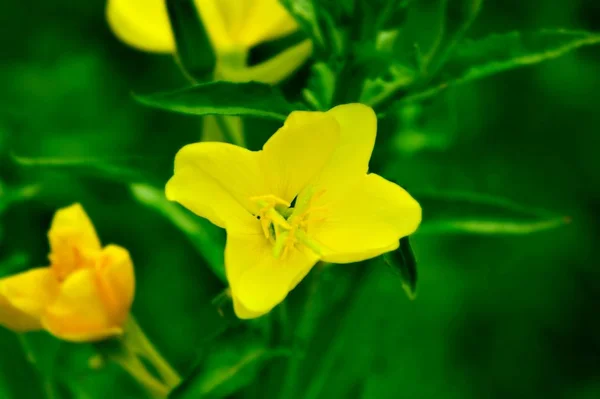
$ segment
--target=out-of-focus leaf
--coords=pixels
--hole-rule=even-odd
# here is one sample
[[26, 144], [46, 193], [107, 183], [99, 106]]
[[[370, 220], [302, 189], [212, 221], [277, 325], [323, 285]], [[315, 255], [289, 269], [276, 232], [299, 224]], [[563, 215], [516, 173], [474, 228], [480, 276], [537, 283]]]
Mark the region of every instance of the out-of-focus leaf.
[[176, 44], [178, 61], [184, 72], [195, 81], [201, 81], [208, 80], [211, 76], [216, 62], [216, 58], [194, 1], [192, 0], [166, 0], [166, 3], [170, 21]]
[[287, 101], [278, 89], [269, 85], [255, 82], [239, 83], [217, 81], [193, 86], [174, 91], [149, 95], [134, 95], [137, 101], [147, 106], [185, 114], [198, 115], [228, 115], [251, 116], [278, 120], [283, 121], [296, 107]]
[[29, 266], [30, 258], [27, 254], [23, 253], [16, 253], [0, 261], [0, 277], [4, 277], [20, 272], [24, 270]]
[[541, 62], [558, 57], [584, 46], [600, 44], [600, 34], [581, 31], [557, 30], [542, 30], [530, 33], [515, 32], [493, 35], [483, 39], [466, 41], [456, 46], [455, 52], [446, 65], [441, 77], [430, 87], [410, 94], [402, 99], [402, 101], [416, 101], [430, 97], [449, 87], [494, 75], [501, 72]]
[[250, 49], [248, 53], [247, 62], [247, 66], [253, 66], [265, 62], [274, 57], [278, 54], [297, 45], [298, 45], [307, 39], [306, 34], [302, 31], [298, 31], [283, 37], [260, 43]]
[[431, 192], [421, 194], [415, 193], [415, 197], [419, 202], [423, 210], [423, 221], [417, 233], [422, 234], [441, 234], [462, 233], [487, 235], [502, 234], [522, 235], [551, 229], [570, 223], [570, 218], [540, 209], [525, 207], [505, 199], [472, 193], [457, 193]]
[[430, 74], [434, 75], [442, 66], [454, 49], [457, 43], [462, 39], [469, 28], [476, 18], [482, 6], [483, 0], [445, 0], [445, 13], [444, 34], [438, 50], [433, 56], [431, 63]]
[[417, 262], [409, 241], [409, 237], [403, 237], [400, 241], [400, 246], [395, 250], [387, 253], [382, 256], [386, 264], [390, 266], [393, 270], [399, 274], [402, 280], [402, 286], [408, 297], [412, 300], [416, 298], [417, 270]]
[[162, 160], [167, 159], [163, 157], [139, 156], [129, 156], [75, 157], [63, 156], [49, 157], [45, 156], [39, 157], [31, 157], [12, 154], [12, 159], [20, 166], [24, 167], [67, 170], [72, 173], [86, 175], [96, 176], [116, 181], [129, 182], [152, 182], [157, 180], [155, 176], [159, 171], [154, 170]]
[[380, 13], [377, 26], [379, 30], [397, 29], [401, 27], [405, 20], [408, 10], [408, 6], [412, 0], [386, 0], [383, 12]]
[[306, 33], [310, 36], [317, 47], [321, 47], [325, 46], [325, 39], [321, 30], [316, 9], [315, 0], [279, 0], [283, 5], [291, 14]]
[[165, 196], [163, 191], [151, 186], [143, 184], [131, 184], [130, 189], [134, 197], [141, 203], [154, 209], [168, 219], [176, 226], [187, 236], [203, 258], [205, 259], [213, 271], [222, 281], [226, 282], [224, 266], [224, 243], [217, 232], [218, 228], [206, 220], [202, 218], [194, 216], [186, 211], [176, 203], [168, 201]]
[[14, 203], [17, 203], [21, 201], [25, 201], [34, 198], [40, 191], [42, 186], [35, 184], [31, 184], [18, 187], [12, 187], [4, 186], [0, 185], [0, 214], [5, 211], [7, 207]]
[[281, 349], [267, 349], [259, 340], [242, 337], [234, 340], [228, 339], [213, 345], [210, 352], [183, 382], [169, 395], [169, 399], [221, 398], [228, 397], [240, 389], [248, 385], [254, 380], [265, 361], [273, 357], [289, 355], [289, 350]]
[[320, 62], [313, 65], [307, 88], [303, 90], [303, 98], [317, 110], [326, 110], [331, 108], [336, 84], [336, 78], [334, 72], [326, 63]]
[[19, 339], [29, 362], [44, 376], [50, 378], [55, 378], [60, 371], [56, 368], [58, 355], [61, 348], [61, 341], [44, 332], [32, 332], [25, 334], [20, 334]]
[[405, 87], [407, 87], [414, 82], [416, 75], [415, 71], [401, 64], [393, 64], [388, 66], [387, 74], [366, 81], [360, 98], [361, 102], [367, 104], [378, 104], [392, 94]]

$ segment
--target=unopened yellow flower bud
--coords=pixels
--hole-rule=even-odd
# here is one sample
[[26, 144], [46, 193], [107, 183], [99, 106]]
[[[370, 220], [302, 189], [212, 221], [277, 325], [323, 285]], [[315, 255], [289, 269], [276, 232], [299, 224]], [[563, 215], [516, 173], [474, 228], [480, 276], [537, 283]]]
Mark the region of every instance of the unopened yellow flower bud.
[[56, 211], [48, 236], [51, 249], [49, 257], [50, 266], [38, 268], [0, 279], [0, 324], [10, 329], [20, 332], [44, 329], [61, 339], [78, 342], [95, 341], [122, 334], [124, 324], [128, 316], [134, 296], [135, 284], [133, 265], [127, 250], [114, 244], [102, 247], [92, 224], [81, 205], [76, 204]]

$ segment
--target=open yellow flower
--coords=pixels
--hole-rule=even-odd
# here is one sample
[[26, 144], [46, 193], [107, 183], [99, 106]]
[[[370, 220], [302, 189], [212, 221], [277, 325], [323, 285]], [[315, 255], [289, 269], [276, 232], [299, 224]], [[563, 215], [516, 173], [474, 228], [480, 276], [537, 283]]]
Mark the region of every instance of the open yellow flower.
[[45, 329], [57, 337], [65, 340], [78, 342], [99, 340], [121, 334], [133, 300], [135, 281], [133, 267], [128, 251], [116, 245], [109, 245], [102, 248], [93, 226], [82, 207], [78, 203], [56, 212], [48, 235], [51, 249], [49, 257], [50, 266], [33, 269], [16, 275], [0, 279], [0, 324], [19, 332]]
[[362, 104], [348, 104], [336, 107], [326, 112], [292, 112], [282, 127], [270, 138], [261, 151], [255, 152], [226, 143], [198, 143], [184, 146], [176, 156], [174, 175], [165, 187], [167, 197], [180, 203], [198, 215], [227, 230], [227, 243], [225, 251], [225, 265], [236, 313], [241, 318], [252, 318], [266, 313], [283, 300], [319, 260], [335, 263], [351, 263], [374, 257], [397, 248], [401, 238], [414, 232], [421, 221], [420, 205], [401, 187], [375, 174], [368, 173], [368, 165], [376, 137], [376, 118], [372, 109]]
[[[252, 80], [268, 83], [276, 83], [288, 76], [306, 61], [312, 52], [312, 43], [306, 40], [283, 51], [265, 62], [252, 66], [247, 66], [246, 59], [248, 51], [259, 43], [283, 37], [297, 30], [299, 26], [278, 0], [194, 0], [217, 58], [215, 78], [233, 81], [248, 81]], [[175, 53], [175, 43], [168, 16], [165, 0], [108, 0], [107, 9], [107, 18], [114, 33], [124, 42], [140, 50], [161, 53]]]

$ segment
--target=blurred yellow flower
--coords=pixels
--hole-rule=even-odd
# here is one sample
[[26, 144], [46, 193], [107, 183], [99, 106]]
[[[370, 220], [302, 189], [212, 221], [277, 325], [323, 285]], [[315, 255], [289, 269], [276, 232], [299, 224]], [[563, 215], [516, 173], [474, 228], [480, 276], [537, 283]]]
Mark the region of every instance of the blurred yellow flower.
[[[312, 43], [306, 40], [283, 51], [265, 62], [252, 66], [247, 66], [246, 61], [247, 54], [250, 49], [260, 43], [283, 37], [296, 31], [299, 26], [278, 0], [194, 0], [217, 58], [215, 78], [233, 81], [248, 81], [252, 80], [268, 83], [276, 83], [288, 76], [306, 61], [312, 52]], [[110, 27], [121, 40], [129, 45], [144, 51], [163, 53], [175, 53], [175, 43], [168, 16], [165, 0], [108, 0], [107, 9], [107, 16]]]
[[376, 116], [371, 108], [360, 104], [349, 104], [336, 107], [326, 112], [292, 112], [282, 127], [270, 138], [261, 151], [252, 151], [226, 143], [198, 143], [185, 146], [176, 156], [174, 175], [166, 185], [166, 195], [171, 200], [177, 201], [200, 216], [227, 230], [227, 243], [225, 251], [225, 265], [236, 313], [241, 318], [253, 318], [268, 312], [285, 298], [319, 260], [334, 263], [351, 263], [374, 257], [397, 248], [401, 238], [414, 232], [421, 222], [421, 209], [418, 203], [401, 187], [375, 174], [368, 173], [368, 166], [376, 136]]
[[93, 226], [82, 207], [78, 203], [56, 211], [48, 236], [50, 243], [51, 252], [49, 256], [50, 266], [38, 268], [0, 279], [0, 324], [19, 332], [45, 329], [57, 337], [65, 340], [78, 342], [99, 340], [121, 334], [134, 297], [135, 281], [132, 261], [127, 250], [114, 244], [102, 248]]

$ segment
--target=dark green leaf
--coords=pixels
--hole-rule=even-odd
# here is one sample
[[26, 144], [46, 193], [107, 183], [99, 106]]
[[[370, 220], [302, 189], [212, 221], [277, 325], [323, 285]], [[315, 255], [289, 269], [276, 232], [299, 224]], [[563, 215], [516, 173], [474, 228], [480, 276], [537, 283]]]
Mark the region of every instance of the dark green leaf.
[[23, 253], [16, 253], [4, 258], [0, 262], [0, 277], [3, 277], [18, 273], [25, 270], [29, 266], [30, 258], [27, 254]]
[[317, 47], [323, 47], [325, 44], [325, 40], [319, 24], [315, 1], [313, 0], [279, 0], [282, 4], [291, 14], [306, 33], [306, 34], [310, 36]]
[[327, 110], [331, 108], [336, 84], [336, 78], [334, 73], [328, 65], [322, 62], [314, 64], [311, 69], [311, 74], [308, 83], [308, 87], [303, 90], [303, 95], [307, 103], [311, 104], [314, 109], [319, 110]]
[[260, 43], [250, 49], [247, 60], [247, 66], [253, 66], [265, 62], [283, 51], [299, 44], [307, 39], [306, 34], [302, 31], [298, 31], [283, 37]]
[[402, 280], [402, 286], [409, 298], [413, 300], [416, 296], [417, 272], [417, 262], [409, 241], [409, 237], [403, 237], [400, 241], [400, 247], [394, 251], [389, 252], [383, 255], [384, 262], [399, 274]]
[[282, 121], [286, 119], [287, 115], [296, 108], [286, 100], [278, 89], [269, 85], [255, 82], [238, 83], [218, 81], [198, 85], [174, 91], [144, 96], [140, 95], [135, 96], [136, 100], [145, 105], [165, 110], [194, 115], [228, 115], [251, 116]]
[[227, 397], [242, 388], [248, 385], [254, 380], [265, 361], [276, 356], [288, 356], [290, 351], [282, 349], [268, 349], [258, 340], [243, 336], [236, 339], [228, 339], [212, 345], [211, 351], [183, 382], [169, 395], [169, 399], [222, 398]]
[[500, 198], [471, 193], [455, 193], [431, 192], [422, 194], [415, 193], [415, 197], [419, 202], [423, 210], [423, 221], [417, 233], [424, 234], [464, 233], [489, 235], [500, 234], [509, 234], [522, 235], [555, 228], [570, 223], [570, 218], [550, 212], [534, 208], [525, 207], [508, 200]]
[[435, 75], [445, 62], [454, 49], [458, 42], [462, 39], [469, 28], [476, 18], [481, 8], [483, 0], [447, 0], [445, 6], [445, 13], [444, 34], [438, 50], [431, 61], [430, 75]]
[[4, 186], [0, 185], [0, 215], [8, 207], [13, 203], [17, 203], [21, 201], [25, 201], [33, 198], [40, 192], [41, 186], [36, 184], [27, 185], [18, 187], [12, 187]]
[[429, 88], [411, 94], [405, 97], [402, 101], [415, 101], [430, 97], [449, 87], [494, 75], [501, 72], [553, 59], [584, 46], [600, 44], [600, 34], [580, 31], [558, 30], [543, 30], [538, 32], [528, 33], [514, 32], [503, 34], [493, 35], [483, 39], [472, 41], [467, 41], [457, 46], [454, 54], [445, 67], [441, 77]]
[[192, 0], [167, 0], [166, 3], [170, 21], [176, 44], [178, 62], [187, 75], [195, 81], [202, 81], [209, 80], [212, 75], [216, 62], [216, 58], [194, 1]]
[[156, 175], [160, 173], [156, 168], [160, 165], [159, 161], [166, 160], [166, 157], [139, 156], [106, 156], [98, 157], [94, 156], [74, 157], [65, 156], [49, 157], [31, 157], [12, 154], [12, 159], [20, 166], [24, 167], [65, 170], [77, 174], [97, 176], [111, 180], [127, 182], [153, 182], [157, 180]]
[[224, 242], [221, 235], [219, 235], [219, 228], [213, 225], [205, 219], [192, 215], [177, 204], [166, 199], [163, 191], [151, 186], [143, 184], [133, 184], [129, 187], [135, 198], [141, 203], [154, 209], [168, 219], [186, 235], [213, 271], [222, 281], [226, 282], [224, 266]]

